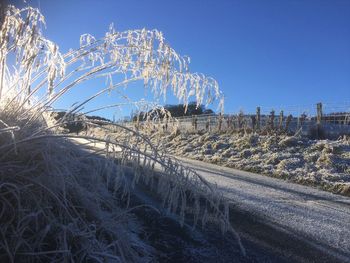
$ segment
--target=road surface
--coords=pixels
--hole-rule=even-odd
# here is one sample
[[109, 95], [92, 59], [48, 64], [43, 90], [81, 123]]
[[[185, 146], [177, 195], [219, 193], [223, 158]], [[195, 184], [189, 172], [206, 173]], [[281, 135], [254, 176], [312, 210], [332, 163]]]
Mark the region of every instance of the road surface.
[[[287, 182], [283, 180], [198, 161], [176, 157], [184, 165], [190, 167], [207, 180], [216, 185], [231, 202], [231, 215], [233, 225], [243, 239], [243, 245], [245, 240], [265, 249], [270, 254], [276, 254], [286, 262], [350, 262], [350, 198], [345, 196], [337, 195], [314, 188]], [[93, 148], [104, 148], [104, 143], [96, 143]], [[88, 141], [80, 139], [73, 139], [82, 145]]]
[[232, 222], [241, 235], [281, 254], [290, 261], [301, 262], [350, 262], [350, 198], [330, 193], [314, 188], [291, 183], [278, 179], [197, 161], [179, 158], [184, 165], [192, 168], [211, 183], [215, 183], [224, 194], [232, 203]]

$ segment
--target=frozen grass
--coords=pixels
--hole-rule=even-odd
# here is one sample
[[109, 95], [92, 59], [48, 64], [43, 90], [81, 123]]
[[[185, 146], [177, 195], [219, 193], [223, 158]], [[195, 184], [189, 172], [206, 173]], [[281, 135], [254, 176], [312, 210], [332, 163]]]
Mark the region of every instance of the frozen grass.
[[[16, 153], [12, 144], [5, 144], [6, 136], [2, 136], [2, 146], [10, 146], [2, 148], [0, 189], [1, 219], [1, 240], [0, 257], [3, 262], [50, 262], [98, 260], [102, 262], [103, 258], [115, 259], [110, 262], [129, 261], [137, 261], [148, 258], [150, 249], [137, 236], [139, 226], [129, 215], [117, 195], [107, 189], [106, 184], [106, 177], [112, 174], [117, 175], [116, 167], [112, 161], [85, 152], [80, 148], [69, 141], [54, 136], [46, 132], [42, 138], [26, 140], [34, 132], [47, 126], [44, 122], [37, 121], [30, 124], [30, 129], [21, 129], [15, 134], [19, 142]], [[21, 121], [3, 111], [0, 118], [6, 122], [7, 117], [18, 125]], [[27, 141], [21, 143], [21, 139]]]
[[161, 132], [155, 132], [151, 137], [174, 155], [183, 156], [190, 158], [243, 170], [264, 174], [293, 181], [298, 183], [316, 186], [328, 191], [350, 196], [350, 139], [346, 136], [333, 141], [331, 140], [311, 140], [305, 137], [299, 136], [290, 136], [281, 134], [269, 135], [247, 134], [232, 132], [193, 133], [187, 132], [179, 133], [175, 136], [172, 134], [165, 134]]
[[[97, 97], [115, 90], [122, 94], [123, 89], [128, 83], [143, 80], [145, 87], [153, 92], [156, 97], [165, 95], [170, 88], [176, 96], [186, 104], [191, 96], [195, 96], [198, 104], [209, 103], [215, 99], [223, 102], [216, 81], [201, 74], [188, 73], [188, 59], [180, 56], [166, 43], [161, 33], [156, 30], [133, 30], [117, 33], [112, 26], [103, 39], [96, 39], [88, 34], [81, 36], [81, 47], [61, 55], [57, 46], [42, 35], [41, 29], [45, 19], [37, 9], [27, 8], [21, 10], [9, 5], [1, 27], [0, 42], [0, 234], [0, 262], [146, 262], [152, 260], [153, 250], [139, 235], [143, 228], [132, 214], [132, 210], [152, 205], [146, 202], [139, 207], [130, 207], [129, 202], [137, 185], [147, 186], [147, 194], [155, 195], [161, 201], [163, 209], [184, 225], [189, 215], [194, 224], [201, 222], [203, 226], [208, 222], [215, 222], [225, 231], [234, 232], [228, 221], [228, 204], [214, 188], [193, 171], [186, 169], [174, 160], [166, 156], [159, 146], [154, 144], [138, 131], [119, 126], [131, 136], [116, 139], [110, 136], [62, 134], [62, 126], [70, 122], [72, 114], [81, 111], [86, 104]], [[73, 105], [57, 124], [48, 110], [58, 100], [73, 88], [93, 78], [107, 79], [107, 87]], [[103, 144], [104, 150], [97, 147], [89, 148], [74, 144], [69, 137]], [[127, 173], [125, 167], [132, 167], [132, 173]], [[84, 125], [94, 125], [81, 118]]]

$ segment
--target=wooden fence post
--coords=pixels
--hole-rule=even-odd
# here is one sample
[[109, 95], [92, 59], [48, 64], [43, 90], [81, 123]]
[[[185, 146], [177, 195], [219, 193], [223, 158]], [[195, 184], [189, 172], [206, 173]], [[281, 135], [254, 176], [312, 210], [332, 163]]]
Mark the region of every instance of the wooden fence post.
[[227, 116], [226, 119], [227, 126], [226, 130], [228, 131], [229, 130], [231, 121], [230, 116]]
[[218, 131], [220, 132], [222, 128], [222, 114], [220, 111], [218, 122]]
[[297, 132], [300, 128], [301, 126], [301, 121], [300, 117], [301, 116], [297, 117], [297, 130], [296, 128]]
[[300, 119], [300, 127], [304, 127], [303, 126], [306, 120], [307, 116], [307, 115], [305, 112], [301, 114]]
[[269, 123], [270, 121], [269, 126], [271, 127], [268, 127], [272, 130], [274, 130], [274, 126], [275, 112], [273, 109], [270, 113], [270, 118]]
[[195, 117], [193, 114], [191, 118], [192, 126], [192, 130], [195, 130]]
[[279, 124], [278, 129], [281, 130], [282, 130], [284, 115], [283, 109], [282, 111], [281, 109], [279, 116]]
[[257, 130], [260, 130], [261, 121], [260, 108], [261, 107], [257, 107], [256, 112], [256, 126]]
[[230, 122], [229, 130], [232, 130], [230, 131], [234, 130], [234, 116], [232, 115], [229, 116]]
[[317, 139], [320, 139], [321, 126], [323, 113], [322, 107], [322, 103], [317, 103], [317, 122], [316, 133]]
[[289, 115], [288, 116], [286, 120], [285, 131], [288, 132], [289, 126], [292, 120], [293, 116], [291, 114]]
[[254, 115], [249, 116], [251, 117], [252, 125], [252, 131], [255, 131], [256, 129], [256, 116]]
[[238, 119], [238, 127], [240, 131], [243, 127], [243, 122], [244, 114], [242, 110], [239, 112]]
[[209, 132], [210, 130], [210, 116], [208, 116], [206, 123], [206, 131]]
[[317, 103], [317, 124], [320, 125], [321, 125], [323, 113], [322, 107], [322, 103]]

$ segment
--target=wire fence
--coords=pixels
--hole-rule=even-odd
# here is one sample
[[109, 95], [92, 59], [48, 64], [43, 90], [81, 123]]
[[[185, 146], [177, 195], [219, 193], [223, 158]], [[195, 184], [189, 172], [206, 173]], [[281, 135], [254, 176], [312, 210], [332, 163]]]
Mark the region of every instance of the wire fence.
[[[234, 130], [257, 131], [282, 131], [291, 133], [295, 132], [299, 132], [305, 135], [312, 133], [316, 128], [324, 133], [326, 137], [332, 138], [350, 134], [350, 102], [348, 103], [319, 103], [312, 106], [304, 106], [272, 107], [268, 111], [268, 107], [257, 107], [255, 111], [251, 110], [247, 113], [242, 110], [238, 113], [220, 114], [195, 115], [191, 116], [179, 117], [170, 121], [166, 118], [157, 120], [154, 124], [154, 128], [166, 130], [176, 127], [181, 130], [193, 131]], [[128, 125], [135, 125], [135, 123], [128, 123]], [[142, 122], [137, 124], [142, 125]]]

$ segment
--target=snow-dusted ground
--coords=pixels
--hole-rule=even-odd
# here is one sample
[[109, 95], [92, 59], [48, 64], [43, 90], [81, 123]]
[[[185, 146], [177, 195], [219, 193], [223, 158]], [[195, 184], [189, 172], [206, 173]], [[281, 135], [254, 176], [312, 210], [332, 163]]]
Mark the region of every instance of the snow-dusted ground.
[[282, 135], [263, 135], [231, 133], [209, 133], [201, 134], [188, 132], [174, 136], [174, 134], [168, 135], [164, 135], [153, 134], [153, 140], [155, 141], [161, 138], [162, 144], [169, 153], [177, 156], [181, 156], [210, 163], [218, 164], [224, 166], [289, 180], [298, 183], [316, 186], [337, 193], [346, 195], [350, 195], [350, 138], [345, 138], [337, 141], [323, 140], [309, 140], [302, 137], [298, 137]]
[[[304, 242], [315, 249], [334, 256], [341, 262], [350, 262], [350, 198], [319, 190], [311, 187], [299, 185], [274, 178], [267, 177], [252, 173], [187, 159], [182, 159], [184, 164], [193, 168], [202, 176], [210, 182], [216, 184], [226, 197], [230, 199], [234, 205], [267, 224], [273, 228], [283, 232]], [[323, 259], [313, 258], [314, 262], [323, 262]]]
[[[311, 140], [301, 136], [276, 135], [268, 135], [248, 134], [233, 132], [218, 133], [218, 132], [205, 133], [185, 132], [178, 133], [158, 132], [148, 132], [141, 131], [146, 137], [150, 138], [153, 144], [157, 145], [171, 155], [185, 157], [195, 160], [198, 160], [223, 166], [288, 180], [297, 183], [317, 187], [335, 193], [350, 196], [350, 137], [346, 137], [336, 140]], [[117, 130], [110, 135], [116, 138], [129, 137], [131, 136], [124, 131]], [[102, 137], [106, 134], [111, 134], [102, 129], [96, 128], [89, 131]]]
[[[289, 242], [281, 240], [280, 242], [287, 242], [281, 246], [290, 247], [290, 252], [287, 248], [283, 253], [298, 253], [302, 255], [306, 251], [295, 251], [298, 245], [295, 240], [307, 245], [315, 251], [311, 260], [315, 262], [327, 262], [327, 259], [315, 258], [319, 255], [326, 254], [331, 256], [341, 262], [350, 262], [350, 197], [329, 193], [315, 188], [289, 182], [253, 173], [216, 165], [210, 163], [177, 156], [184, 165], [190, 167], [211, 183], [216, 184], [220, 190], [232, 203], [233, 207], [247, 213], [248, 217], [260, 222], [291, 238]], [[342, 157], [346, 161], [347, 148], [349, 144], [347, 140], [334, 142], [326, 141], [304, 141], [290, 137], [286, 137], [277, 141], [274, 147], [280, 147], [282, 157], [289, 150], [291, 155], [296, 154], [301, 159], [308, 155], [319, 155], [315, 162], [309, 162], [303, 166], [313, 165], [315, 170], [319, 167], [322, 154], [326, 156], [337, 155], [329, 159]], [[174, 141], [170, 144], [163, 144], [169, 151], [178, 155], [186, 156], [191, 151], [179, 151], [187, 148], [196, 149], [195, 142], [208, 135], [197, 136], [199, 135], [189, 134], [185, 136], [181, 135], [171, 139], [162, 136], [162, 140]], [[205, 143], [200, 142], [202, 150], [209, 140], [214, 144], [213, 149], [226, 140], [231, 143], [229, 135], [210, 135], [212, 139], [207, 138]], [[332, 174], [335, 168], [331, 166], [324, 170], [328, 172], [335, 178], [341, 177]], [[282, 146], [289, 140], [298, 146]], [[253, 138], [241, 136], [240, 141], [245, 142]], [[236, 222], [233, 212], [233, 223], [238, 225], [243, 222]], [[244, 162], [245, 158], [241, 157], [237, 162]], [[238, 148], [240, 143], [236, 142], [234, 149]], [[323, 150], [316, 150], [310, 151], [319, 147]], [[180, 146], [176, 146], [179, 142], [183, 142]], [[268, 153], [262, 153], [268, 158]], [[204, 158], [213, 158], [208, 155]], [[227, 147], [224, 151], [230, 150]], [[213, 136], [217, 136], [215, 141]], [[263, 163], [263, 159], [259, 163]]]

